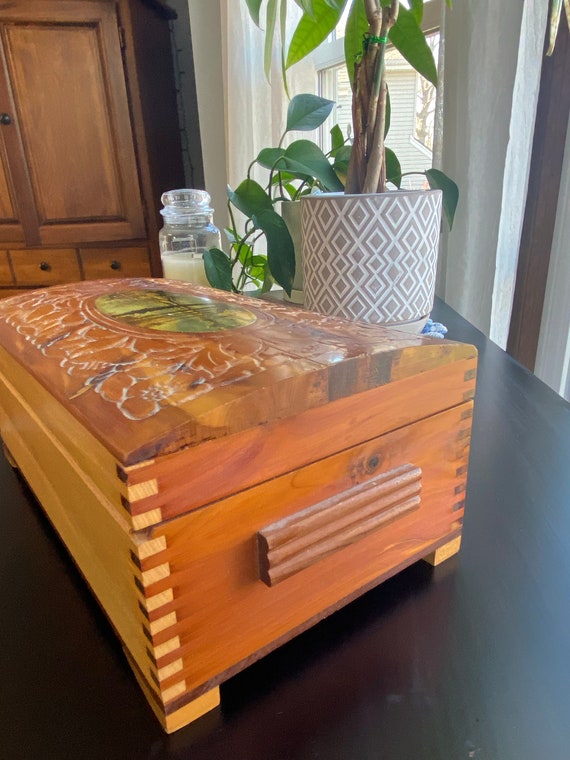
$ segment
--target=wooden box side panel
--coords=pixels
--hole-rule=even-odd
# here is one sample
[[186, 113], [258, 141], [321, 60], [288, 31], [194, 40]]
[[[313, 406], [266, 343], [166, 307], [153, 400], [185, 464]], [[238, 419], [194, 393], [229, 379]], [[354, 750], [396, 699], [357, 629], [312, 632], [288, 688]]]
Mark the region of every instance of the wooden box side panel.
[[115, 511], [116, 519], [123, 524], [125, 530], [129, 529], [130, 520], [122, 505], [122, 496], [127, 492], [117, 474], [117, 461], [91, 433], [17, 362], [0, 346], [0, 378], [6, 386], [16, 390], [25, 402], [34, 412], [45, 428], [67, 454], [98, 488]]
[[[148, 669], [160, 681], [167, 712], [195, 696], [302, 630], [348, 600], [460, 534], [462, 521], [472, 409], [471, 402], [414, 425], [391, 433], [241, 493], [156, 528], [153, 535], [165, 539], [165, 551], [142, 564], [146, 571], [168, 559], [170, 575], [144, 588], [149, 597], [171, 590], [172, 600], [150, 614], [154, 657]], [[261, 582], [256, 534], [278, 520], [384, 472], [390, 472], [408, 462], [422, 471], [421, 505], [365, 537], [315, 562], [271, 588]]]
[[[292, 471], [310, 463], [390, 431], [429, 417], [441, 411], [443, 404], [447, 408], [461, 404], [474, 397], [475, 387], [476, 359], [467, 359], [445, 366], [438, 366], [408, 378], [402, 369], [403, 379], [345, 398], [286, 419], [274, 421], [225, 438], [205, 442], [198, 446], [123, 470], [127, 497], [125, 505], [131, 515], [135, 528], [144, 528], [226, 497], [288, 471]], [[213, 462], [224, 477], [213, 477]]]
[[[142, 588], [144, 575], [137, 560], [139, 556], [151, 556], [153, 550], [164, 545], [161, 541], [135, 543], [129, 533], [118, 523], [98, 486], [83, 473], [36, 413], [15, 389], [0, 378], [0, 434], [6, 446], [103, 608], [117, 632], [137, 662], [146, 664], [148, 657], [146, 650], [148, 645], [143, 624], [146, 620], [141, 610], [144, 601], [137, 587]], [[156, 577], [156, 571], [150, 576]]]

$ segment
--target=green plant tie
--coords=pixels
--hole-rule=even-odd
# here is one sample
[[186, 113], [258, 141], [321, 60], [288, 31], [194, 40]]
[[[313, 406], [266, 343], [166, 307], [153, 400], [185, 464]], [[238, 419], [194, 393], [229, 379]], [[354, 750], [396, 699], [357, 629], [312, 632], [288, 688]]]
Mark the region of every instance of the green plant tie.
[[381, 36], [372, 35], [368, 33], [363, 35], [363, 48], [365, 52], [370, 44], [386, 44], [388, 40], [388, 36], [379, 37]]

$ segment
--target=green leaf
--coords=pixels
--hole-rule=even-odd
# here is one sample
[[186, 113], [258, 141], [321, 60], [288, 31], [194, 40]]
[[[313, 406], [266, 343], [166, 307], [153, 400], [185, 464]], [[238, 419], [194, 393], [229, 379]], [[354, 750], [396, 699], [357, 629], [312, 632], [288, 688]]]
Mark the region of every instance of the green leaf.
[[261, 150], [256, 159], [256, 160], [261, 166], [270, 170], [274, 168], [280, 158], [284, 155], [285, 151], [283, 148], [266, 148]]
[[277, 0], [268, 0], [266, 12], [266, 27], [265, 34], [264, 57], [264, 69], [267, 80], [270, 81], [271, 75], [271, 68], [274, 36], [277, 16]]
[[302, 176], [299, 174], [283, 170], [279, 168], [273, 176], [271, 182], [273, 186], [274, 186], [280, 183], [284, 184], [292, 180], [301, 179], [301, 180], [310, 182], [314, 179], [308, 175], [304, 175]]
[[286, 149], [284, 159], [286, 171], [297, 172], [313, 177], [319, 181], [327, 191], [343, 191], [343, 186], [323, 152], [313, 142], [306, 140], [299, 140], [294, 142]]
[[259, 27], [260, 23], [259, 21], [260, 11], [262, 0], [245, 0], [247, 6], [251, 17], [255, 24]]
[[[289, 197], [289, 199], [293, 199], [297, 193], [297, 187], [290, 182], [286, 181], [282, 173], [280, 172], [273, 177], [272, 184], [275, 185], [280, 183], [280, 187]], [[298, 179], [304, 182], [311, 182], [313, 181], [311, 177], [307, 177], [295, 176], [294, 174], [287, 172], [288, 178], [297, 180]]]
[[335, 154], [333, 168], [334, 172], [344, 178], [347, 172], [352, 148], [350, 145], [343, 145]]
[[272, 209], [272, 203], [271, 199], [264, 189], [254, 180], [250, 179], [246, 179], [233, 192], [228, 185], [227, 193], [229, 200], [236, 208], [249, 217], [266, 209]]
[[390, 149], [386, 147], [385, 149], [386, 171], [386, 178], [387, 182], [391, 182], [399, 188], [401, 186], [402, 174], [400, 163], [395, 153]]
[[292, 184], [291, 180], [297, 180], [310, 185], [314, 184], [314, 178], [310, 175], [299, 172], [293, 172], [280, 170], [273, 176], [272, 183], [273, 186], [281, 183], [281, 185], [289, 194], [293, 198], [297, 193], [298, 188]]
[[425, 172], [430, 188], [435, 189], [441, 189], [443, 192], [442, 202], [444, 215], [451, 231], [459, 198], [459, 189], [456, 183], [443, 172], [436, 169], [430, 169]]
[[409, 0], [410, 10], [418, 24], [420, 26], [422, 21], [423, 15], [423, 0]]
[[354, 75], [354, 66], [357, 60], [360, 60], [363, 53], [363, 39], [364, 35], [368, 30], [368, 24], [364, 4], [364, 0], [354, 0], [349, 13], [345, 30], [344, 45], [345, 60], [351, 85], [353, 87]]
[[294, 32], [289, 47], [286, 62], [286, 68], [290, 68], [291, 66], [304, 58], [324, 41], [336, 26], [348, 0], [313, 0], [313, 15], [304, 12]]
[[336, 151], [335, 156], [338, 160], [349, 160], [352, 148], [352, 145], [348, 144], [349, 145], [344, 145]]
[[203, 258], [206, 276], [210, 285], [221, 290], [232, 291], [233, 287], [231, 267], [230, 259], [221, 249], [214, 248], [204, 250]]
[[246, 267], [251, 265], [252, 261], [253, 255], [252, 247], [246, 243], [242, 243], [239, 247], [239, 252], [238, 259], [242, 265]]
[[283, 185], [283, 189], [286, 190], [289, 195], [290, 199], [294, 199], [297, 194], [297, 188], [293, 185], [290, 183], [286, 183]]
[[273, 278], [290, 296], [295, 272], [295, 259], [294, 246], [288, 229], [282, 217], [272, 209], [266, 209], [253, 217], [254, 224], [265, 233], [267, 244], [267, 257], [269, 269]]
[[286, 126], [286, 132], [294, 131], [308, 131], [316, 129], [324, 122], [331, 112], [335, 102], [312, 94], [301, 94], [293, 97], [288, 106]]
[[313, 4], [313, 0], [294, 0], [295, 3], [306, 13], [312, 16], [314, 15]]
[[261, 289], [261, 294], [263, 294], [270, 291], [274, 283], [274, 280], [269, 269], [269, 266], [266, 260], [264, 270], [264, 274], [263, 281]]
[[418, 73], [437, 87], [437, 69], [432, 52], [419, 25], [414, 17], [413, 13], [400, 5], [397, 23], [390, 29], [389, 38], [393, 45]]
[[265, 274], [265, 265], [260, 266], [251, 266], [248, 272], [249, 276], [253, 279], [259, 284], [263, 279]]
[[290, 98], [285, 61], [285, 52], [287, 32], [287, 12], [288, 0], [280, 0], [280, 51], [281, 73], [285, 92], [287, 97]]
[[331, 155], [334, 156], [338, 150], [344, 146], [344, 136], [340, 127], [338, 124], [335, 124], [330, 131], [332, 148], [331, 151]]
[[385, 119], [384, 138], [387, 135], [390, 127], [391, 119], [391, 103], [389, 91], [387, 86], [386, 91], [386, 102]]
[[[546, 54], [547, 56], [551, 56], [555, 48], [556, 41], [562, 9], [562, 0], [552, 0], [550, 16], [549, 31], [549, 45]], [[570, 17], [569, 22], [570, 24]]]

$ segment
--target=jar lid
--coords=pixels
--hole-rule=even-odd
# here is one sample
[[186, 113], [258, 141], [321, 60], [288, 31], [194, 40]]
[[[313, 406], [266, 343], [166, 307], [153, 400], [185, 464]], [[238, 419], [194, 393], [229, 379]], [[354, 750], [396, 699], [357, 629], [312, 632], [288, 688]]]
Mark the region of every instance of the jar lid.
[[172, 209], [174, 211], [203, 211], [208, 209], [211, 199], [210, 194], [204, 190], [194, 189], [177, 189], [164, 192], [160, 198], [166, 210]]

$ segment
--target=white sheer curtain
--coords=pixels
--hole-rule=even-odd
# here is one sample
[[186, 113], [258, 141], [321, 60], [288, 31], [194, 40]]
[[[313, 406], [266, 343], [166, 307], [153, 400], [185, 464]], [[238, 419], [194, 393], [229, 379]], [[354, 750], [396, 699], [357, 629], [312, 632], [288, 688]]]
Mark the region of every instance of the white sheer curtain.
[[224, 63], [225, 57], [222, 44], [222, 29], [225, 22], [220, 3], [216, 1], [188, 0], [197, 95], [203, 162], [206, 188], [211, 195], [215, 213], [215, 221], [220, 228], [226, 224], [226, 202], [227, 166], [225, 129], [227, 109], [224, 98]]
[[439, 291], [448, 303], [501, 345], [505, 346], [508, 333], [527, 183], [548, 5], [547, 0], [504, 0], [500, 5], [492, 0], [465, 0], [446, 13], [445, 82], [443, 141], [443, 168], [459, 183], [460, 203], [453, 231], [443, 242], [443, 275]]
[[[223, 46], [226, 56], [224, 63], [224, 87], [226, 107], [226, 148], [228, 159], [228, 182], [233, 188], [245, 178], [248, 166], [263, 147], [276, 147], [284, 129], [288, 98], [282, 84], [279, 58], [275, 49], [272, 64], [272, 86], [268, 83], [264, 73], [263, 52], [263, 34], [250, 20], [244, 0], [221, 0], [223, 27]], [[300, 64], [288, 73], [290, 94], [316, 91], [316, 81], [311, 64]], [[289, 24], [296, 20], [290, 14]], [[261, 17], [260, 22], [263, 28], [266, 22]]]
[[228, 182], [233, 188], [246, 176], [247, 168], [262, 147], [273, 145], [280, 122], [280, 108], [273, 109], [272, 99], [276, 99], [279, 88], [271, 88], [264, 75], [262, 34], [249, 20], [246, 6], [243, 0], [221, 0], [223, 49], [226, 55], [224, 63], [224, 89], [226, 108], [225, 136], [228, 165]]

